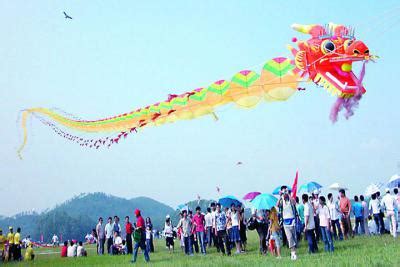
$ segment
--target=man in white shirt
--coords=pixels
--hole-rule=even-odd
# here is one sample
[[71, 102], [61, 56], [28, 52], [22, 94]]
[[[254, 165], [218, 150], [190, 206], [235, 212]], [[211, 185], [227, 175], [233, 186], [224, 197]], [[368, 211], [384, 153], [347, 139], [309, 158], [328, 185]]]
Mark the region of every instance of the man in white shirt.
[[377, 234], [382, 233], [381, 230], [384, 227], [380, 225], [380, 211], [381, 209], [379, 199], [378, 201], [377, 197], [375, 193], [371, 195], [371, 199], [369, 203], [369, 209], [370, 213], [373, 217], [376, 227], [376, 232], [379, 233]]
[[333, 234], [334, 239], [337, 240], [339, 236], [339, 240], [343, 240], [343, 234], [340, 225], [340, 213], [338, 201], [336, 201], [333, 197], [332, 193], [328, 193], [328, 199], [327, 206], [329, 210], [331, 219], [331, 222]]
[[367, 202], [365, 200], [363, 195], [360, 195], [361, 204], [363, 209], [363, 214], [364, 226], [364, 230], [366, 235], [370, 235], [368, 224], [369, 211]]
[[[213, 225], [212, 231], [211, 236], [212, 234], [212, 242], [213, 242], [215, 247], [217, 248], [217, 252], [221, 252], [220, 251], [217, 240], [217, 236], [215, 234], [216, 229], [215, 228], [216, 220], [215, 222], [216, 214], [216, 203], [214, 202], [212, 202], [210, 206], [211, 206], [212, 226]], [[211, 246], [211, 239], [209, 245]]]
[[112, 254], [113, 235], [113, 228], [112, 219], [110, 216], [108, 219], [108, 222], [105, 227], [105, 234], [107, 245], [107, 250], [108, 254]]
[[53, 247], [58, 246], [59, 246], [59, 240], [56, 234], [54, 234], [52, 238]]
[[315, 231], [314, 213], [312, 205], [308, 202], [308, 197], [307, 193], [302, 195], [302, 199], [304, 206], [304, 213], [305, 227], [304, 229], [306, 238], [307, 238], [309, 249], [309, 253], [316, 253], [318, 250], [316, 239], [314, 229]]
[[397, 235], [397, 223], [395, 215], [395, 212], [396, 202], [394, 198], [390, 193], [390, 189], [388, 188], [384, 191], [386, 191], [386, 195], [382, 198], [382, 205], [384, 209], [386, 212], [386, 216], [387, 220], [390, 220], [391, 224], [390, 231], [394, 238], [395, 237], [396, 239]]
[[83, 246], [82, 241], [79, 241], [79, 245], [77, 247], [77, 257], [86, 257], [87, 255], [87, 253]]
[[207, 212], [204, 218], [205, 220], [206, 239], [207, 244], [210, 249], [212, 243], [211, 238], [212, 240], [213, 224], [213, 217], [211, 212], [211, 208], [209, 206], [207, 209]]
[[97, 249], [97, 253], [100, 255], [104, 254], [105, 233], [105, 230], [103, 224], [102, 226], [103, 220], [103, 219], [101, 216], [98, 221], [98, 223], [96, 227], [97, 238], [98, 240]]
[[315, 232], [317, 242], [319, 242], [321, 235], [319, 219], [319, 212], [320, 208], [319, 197], [319, 190], [315, 189], [312, 194], [313, 198], [312, 203], [311, 202], [313, 208], [314, 214]]
[[119, 232], [115, 231], [117, 232], [114, 232], [114, 242], [112, 250], [113, 251], [113, 255], [116, 255], [121, 253], [123, 244], [121, 236], [120, 237]]

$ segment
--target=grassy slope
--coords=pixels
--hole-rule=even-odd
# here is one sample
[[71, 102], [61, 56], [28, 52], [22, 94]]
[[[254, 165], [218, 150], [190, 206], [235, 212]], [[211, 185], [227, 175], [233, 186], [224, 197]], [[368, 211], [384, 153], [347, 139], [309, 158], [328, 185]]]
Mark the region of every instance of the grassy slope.
[[[151, 263], [146, 266], [215, 266], [259, 266], [263, 265], [272, 266], [285, 266], [289, 264], [296, 266], [386, 266], [400, 266], [400, 239], [394, 240], [391, 236], [387, 235], [383, 237], [357, 237], [351, 240], [335, 243], [335, 253], [331, 255], [321, 252], [315, 255], [307, 255], [307, 244], [303, 241], [300, 246], [298, 253], [298, 261], [292, 262], [289, 258], [289, 251], [285, 248], [282, 253], [283, 258], [279, 260], [269, 256], [260, 256], [258, 253], [258, 239], [256, 233], [252, 231], [249, 235], [248, 253], [229, 257], [218, 255], [214, 248], [210, 249], [207, 256], [196, 255], [193, 257], [184, 256], [178, 247], [174, 254], [170, 254], [165, 251], [164, 240], [156, 241], [156, 253], [151, 254]], [[87, 258], [60, 258], [58, 254], [39, 255], [40, 252], [55, 251], [59, 250], [47, 249], [35, 249], [36, 257], [34, 264], [30, 263], [23, 263], [20, 265], [51, 266], [119, 266], [130, 265], [130, 256], [96, 256], [94, 247], [87, 247], [89, 255]], [[144, 265], [144, 259], [143, 255], [138, 255], [138, 261], [136, 265]], [[324, 248], [320, 241], [319, 246], [320, 250]]]

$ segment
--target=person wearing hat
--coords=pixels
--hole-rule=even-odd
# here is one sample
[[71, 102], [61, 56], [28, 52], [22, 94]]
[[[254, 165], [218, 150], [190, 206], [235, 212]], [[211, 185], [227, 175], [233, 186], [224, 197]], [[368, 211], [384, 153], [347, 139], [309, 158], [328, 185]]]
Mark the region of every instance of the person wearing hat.
[[9, 228], [9, 233], [7, 234], [8, 248], [8, 258], [11, 259], [13, 258], [15, 252], [14, 251], [14, 237], [13, 228], [11, 225]]
[[2, 261], [5, 255], [5, 248], [6, 238], [3, 234], [2, 229], [0, 229], [0, 261]]
[[383, 207], [386, 212], [386, 218], [391, 222], [390, 231], [394, 238], [398, 237], [397, 236], [397, 223], [395, 215], [396, 200], [395, 199], [390, 193], [390, 189], [386, 187], [385, 191], [386, 193], [381, 202]]
[[174, 236], [173, 225], [171, 221], [170, 215], [167, 215], [166, 217], [164, 229], [164, 233], [166, 241], [166, 247], [169, 251], [170, 253], [174, 251]]
[[145, 231], [145, 222], [142, 216], [141, 215], [141, 211], [137, 208], [134, 213], [135, 213], [136, 219], [136, 228], [134, 234], [134, 239], [135, 243], [134, 248], [132, 261], [130, 262], [134, 263], [136, 262], [139, 246], [144, 253], [145, 261], [148, 262], [150, 261], [149, 253], [147, 249], [146, 248], [146, 243], [145, 245], [146, 240]]

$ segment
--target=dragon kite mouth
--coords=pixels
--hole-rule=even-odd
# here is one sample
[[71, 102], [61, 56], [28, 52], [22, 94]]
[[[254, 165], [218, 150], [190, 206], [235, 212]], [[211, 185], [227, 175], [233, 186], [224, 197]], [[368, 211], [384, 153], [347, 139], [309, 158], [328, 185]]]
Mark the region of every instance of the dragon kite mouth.
[[362, 84], [360, 80], [352, 71], [352, 62], [366, 60], [358, 57], [338, 57], [329, 59], [331, 63], [329, 68], [324, 68], [320, 70], [313, 79], [316, 84], [325, 88], [329, 92], [333, 95], [344, 98], [348, 98], [360, 93], [364, 94], [366, 91]]

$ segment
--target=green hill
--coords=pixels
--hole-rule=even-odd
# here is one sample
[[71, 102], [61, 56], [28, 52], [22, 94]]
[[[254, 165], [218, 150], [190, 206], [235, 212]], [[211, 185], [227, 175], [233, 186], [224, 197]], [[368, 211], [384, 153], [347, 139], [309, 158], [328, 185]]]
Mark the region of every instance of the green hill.
[[23, 213], [10, 217], [4, 217], [0, 218], [0, 225], [7, 233], [8, 226], [21, 227], [23, 236], [30, 234], [33, 239], [38, 240], [42, 234], [45, 241], [49, 241], [54, 233], [63, 235], [63, 239], [81, 239], [95, 227], [98, 218], [101, 216], [106, 220], [107, 217], [116, 215], [120, 217], [122, 227], [124, 224], [124, 219], [127, 214], [133, 219], [134, 217], [134, 211], [136, 208], [141, 209], [144, 217], [151, 217], [155, 229], [162, 229], [164, 225], [165, 214], [169, 214], [176, 217], [176, 212], [170, 207], [166, 205], [147, 197], [140, 197], [129, 199], [122, 198], [102, 193], [92, 193], [88, 194], [82, 194], [71, 199], [61, 204], [50, 210], [40, 213]]

